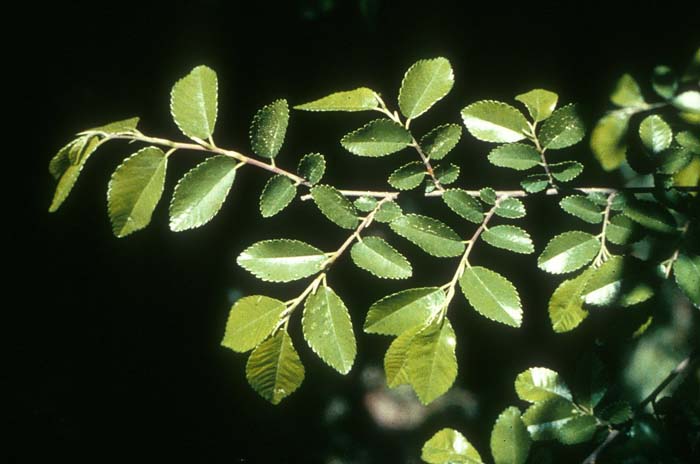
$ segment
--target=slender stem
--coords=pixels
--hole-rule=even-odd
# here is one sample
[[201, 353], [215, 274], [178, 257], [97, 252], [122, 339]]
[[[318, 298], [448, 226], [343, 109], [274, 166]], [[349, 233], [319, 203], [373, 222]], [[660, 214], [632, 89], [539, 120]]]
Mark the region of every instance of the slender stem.
[[[700, 350], [695, 349], [673, 369], [663, 381], [645, 398], [644, 398], [636, 408], [635, 414], [640, 414], [649, 403], [655, 401], [656, 397], [675, 379], [689, 370], [691, 366], [697, 362], [700, 354]], [[583, 464], [595, 464], [600, 454], [614, 442], [618, 437], [622, 435], [622, 430], [618, 429], [611, 429], [606, 438], [583, 462]]]
[[[575, 187], [570, 190], [585, 193], [596, 193], [609, 194], [621, 192], [640, 193], [652, 193], [659, 190], [655, 187], [626, 187], [618, 188], [596, 187]], [[533, 194], [523, 190], [496, 190], [497, 196], [522, 197], [532, 196]], [[671, 186], [665, 190], [674, 190], [688, 192], [700, 192], [700, 187]], [[553, 196], [569, 193], [554, 188], [550, 188], [538, 194]], [[439, 191], [433, 191], [425, 194], [426, 197], [434, 197], [441, 196], [445, 192]], [[464, 190], [469, 196], [480, 196], [480, 190]]]
[[597, 256], [594, 261], [594, 266], [598, 267], [604, 263], [610, 256], [606, 246], [606, 239], [607, 227], [609, 223], [609, 217], [613, 201], [618, 192], [613, 192], [608, 196], [604, 213], [602, 230], [600, 236], [599, 234], [601, 247]]
[[[348, 190], [341, 189], [337, 190], [344, 196], [349, 197], [360, 197], [365, 196], [377, 198], [384, 198], [393, 199], [398, 198], [399, 192], [389, 191], [382, 191], [360, 190]], [[300, 197], [301, 201], [306, 201], [312, 199], [312, 197], [309, 193]]]
[[530, 129], [530, 133], [526, 134], [529, 140], [534, 144], [535, 148], [540, 155], [541, 163], [548, 178], [549, 183], [553, 189], [557, 190], [557, 186], [554, 178], [552, 174], [547, 161], [545, 155], [546, 148], [542, 147], [536, 134], [536, 122], [532, 123], [528, 123]]
[[[674, 264], [677, 260], [679, 256], [680, 252], [680, 245], [675, 250], [671, 257], [662, 264], [666, 265], [666, 269], [664, 271], [664, 275], [667, 280], [669, 278]], [[678, 242], [680, 242], [686, 234], [690, 224], [689, 220], [681, 229], [681, 234], [679, 238], [678, 237]]]

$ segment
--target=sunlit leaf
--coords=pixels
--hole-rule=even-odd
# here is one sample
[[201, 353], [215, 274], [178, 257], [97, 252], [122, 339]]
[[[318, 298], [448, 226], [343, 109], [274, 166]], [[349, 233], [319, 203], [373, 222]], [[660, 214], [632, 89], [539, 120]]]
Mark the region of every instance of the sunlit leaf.
[[483, 221], [484, 216], [481, 204], [477, 199], [470, 195], [466, 191], [459, 189], [450, 189], [443, 193], [442, 198], [446, 205], [457, 214], [467, 220], [474, 223], [479, 224]]
[[558, 437], [563, 426], [578, 415], [576, 408], [572, 402], [562, 397], [556, 397], [545, 401], [536, 403], [526, 410], [522, 418], [533, 440], [537, 441], [554, 439]]
[[464, 250], [464, 244], [459, 236], [449, 227], [440, 221], [430, 217], [414, 214], [409, 214], [399, 217], [390, 223], [391, 229], [397, 234], [405, 238], [424, 250], [428, 254], [438, 257], [450, 257], [460, 255]]
[[695, 154], [700, 154], [700, 136], [692, 133], [688, 131], [682, 131], [676, 134], [676, 141], [683, 147]]
[[519, 110], [502, 102], [486, 100], [476, 102], [464, 108], [461, 113], [465, 125], [470, 133], [476, 138], [482, 141], [504, 143], [516, 142], [525, 138], [525, 133], [528, 129], [528, 122]]
[[645, 147], [652, 153], [657, 154], [669, 147], [673, 137], [672, 131], [669, 125], [658, 115], [649, 115], [641, 123], [639, 127], [639, 135]]
[[420, 146], [428, 157], [433, 160], [438, 160], [443, 158], [456, 146], [460, 139], [462, 130], [460, 126], [455, 124], [447, 124], [436, 127], [420, 139]]
[[490, 228], [484, 231], [481, 236], [486, 242], [495, 247], [512, 251], [518, 253], [529, 254], [534, 252], [534, 247], [530, 235], [524, 230], [516, 226], [508, 225], [500, 225]]
[[574, 271], [589, 263], [597, 254], [600, 249], [600, 243], [596, 237], [588, 233], [580, 231], [569, 231], [554, 237], [547, 245], [538, 259], [538, 267], [543, 270], [555, 274], [560, 274]]
[[548, 311], [553, 330], [558, 333], [562, 333], [572, 330], [580, 325], [580, 324], [589, 314], [587, 310], [583, 308], [583, 292], [591, 274], [590, 269], [572, 279], [563, 281], [554, 292], [549, 300]]
[[352, 367], [356, 354], [356, 343], [351, 321], [347, 308], [343, 302], [331, 288], [324, 285], [318, 288], [315, 293], [310, 294], [306, 300], [303, 313], [302, 325], [304, 337], [313, 351], [326, 363], [342, 374], [348, 373]]
[[459, 281], [462, 291], [472, 307], [478, 312], [489, 319], [517, 328], [521, 325], [523, 312], [519, 296], [515, 288], [511, 282], [501, 275], [483, 267], [472, 267], [468, 266]]
[[412, 340], [408, 352], [408, 359], [406, 367], [406, 371], [411, 385], [422, 403], [427, 405], [447, 391], [453, 384], [457, 374], [458, 367], [455, 353], [456, 343], [456, 336], [449, 320], [445, 319], [442, 324], [436, 322], [420, 331]]
[[212, 136], [217, 118], [218, 102], [218, 84], [216, 72], [205, 66], [197, 66], [188, 75], [176, 82], [171, 91], [170, 109], [175, 123], [187, 137], [205, 140]]
[[488, 156], [489, 161], [496, 166], [520, 170], [526, 170], [541, 164], [541, 156], [534, 147], [520, 143], [513, 143], [499, 146], [491, 151]]
[[566, 161], [559, 163], [554, 163], [549, 165], [552, 176], [557, 180], [561, 182], [568, 182], [579, 176], [583, 171], [584, 167], [581, 163], [574, 161]]
[[277, 175], [269, 179], [262, 192], [260, 198], [260, 209], [262, 217], [270, 217], [276, 215], [290, 204], [296, 195], [297, 189], [293, 182], [287, 176]]
[[67, 198], [76, 182], [85, 164], [88, 159], [101, 143], [98, 137], [86, 136], [81, 136], [63, 147], [51, 160], [49, 166], [49, 170], [52, 176], [58, 181], [52, 201], [48, 212], [55, 212]]
[[413, 119], [423, 114], [450, 91], [454, 83], [454, 76], [452, 68], [448, 60], [439, 56], [438, 58], [418, 61], [410, 67], [404, 76], [399, 93], [398, 101], [400, 110], [405, 117]]
[[125, 160], [115, 171], [110, 180], [108, 190], [108, 209], [113, 231], [116, 237], [122, 237], [145, 227], [149, 224], [154, 210], [161, 197], [164, 187], [167, 158], [159, 148], [153, 147], [147, 147], [140, 150]]
[[230, 311], [224, 336], [221, 345], [238, 352], [246, 352], [253, 349], [270, 335], [278, 325], [286, 307], [282, 301], [265, 296], [256, 295], [241, 298], [235, 302]]
[[364, 212], [371, 212], [376, 208], [378, 203], [377, 199], [371, 196], [361, 196], [354, 200], [353, 204], [357, 210]]
[[681, 93], [673, 98], [671, 102], [677, 108], [683, 111], [686, 111], [690, 113], [700, 113], [700, 92], [695, 90], [690, 90]]
[[557, 440], [566, 445], [571, 445], [586, 442], [592, 439], [598, 425], [597, 419], [593, 416], [589, 415], [580, 415], [565, 423], [557, 432]]
[[556, 93], [542, 89], [535, 89], [523, 94], [516, 95], [515, 99], [523, 103], [527, 108], [529, 113], [535, 122], [539, 122], [545, 120], [551, 115], [557, 105], [558, 97]]
[[99, 132], [111, 135], [123, 134], [128, 133], [133, 133], [136, 129], [140, 119], [139, 117], [134, 117], [113, 122], [86, 130], [85, 133], [90, 132]]
[[392, 201], [387, 201], [382, 204], [379, 208], [374, 217], [374, 220], [378, 222], [389, 223], [393, 221], [403, 215], [402, 209], [396, 202]]
[[614, 303], [624, 306], [628, 306], [640, 303], [650, 298], [654, 293], [653, 289], [646, 280], [643, 272], [638, 272], [644, 269], [644, 264], [631, 258], [627, 260], [619, 256], [614, 256], [609, 259], [598, 268], [592, 272], [583, 292], [583, 297], [586, 304], [598, 306], [608, 306]]
[[558, 373], [550, 369], [542, 367], [532, 367], [523, 372], [518, 375], [515, 381], [515, 389], [517, 394], [520, 399], [531, 403], [535, 403], [559, 397], [571, 401], [572, 396], [568, 386], [560, 377]]
[[334, 187], [326, 185], [318, 185], [311, 188], [310, 192], [313, 200], [323, 214], [330, 220], [342, 228], [353, 229], [357, 227], [359, 220], [354, 205]]
[[286, 282], [300, 279], [314, 274], [320, 271], [327, 258], [326, 254], [317, 248], [297, 240], [278, 239], [257, 242], [242, 252], [236, 261], [239, 265], [257, 277], [265, 281]]
[[198, 227], [207, 223], [216, 215], [222, 206], [232, 186], [236, 173], [237, 161], [229, 156], [218, 155], [209, 158], [199, 164], [185, 174], [176, 185], [170, 207], [170, 230], [175, 231], [181, 231]]
[[525, 464], [529, 453], [531, 443], [531, 439], [527, 429], [521, 418], [521, 411], [516, 407], [509, 407], [500, 414], [495, 423], [491, 433], [490, 441], [490, 445], [495, 464]]
[[581, 195], [572, 195], [564, 198], [559, 203], [561, 208], [568, 213], [588, 223], [595, 224], [602, 222], [603, 216], [601, 208], [586, 197]]
[[472, 444], [468, 442], [464, 436], [455, 430], [446, 428], [439, 431], [424, 444], [421, 455], [421, 459], [427, 463], [432, 464], [483, 464], [481, 457]]
[[253, 152], [259, 156], [267, 158], [275, 158], [278, 154], [284, 142], [289, 120], [289, 111], [287, 101], [283, 99], [279, 99], [269, 104], [257, 111], [252, 121], [250, 129], [250, 139]]
[[544, 122], [539, 132], [539, 140], [543, 147], [549, 149], [559, 149], [571, 146], [581, 141], [585, 134], [585, 128], [582, 119], [578, 113], [576, 105], [570, 104], [554, 111], [550, 117]]
[[445, 305], [445, 294], [443, 290], [437, 287], [427, 287], [403, 290], [385, 297], [372, 304], [368, 311], [363, 330], [368, 333], [374, 333], [388, 335], [398, 335], [413, 328], [426, 325]]
[[640, 226], [623, 214], [620, 214], [611, 218], [606, 230], [605, 238], [612, 243], [619, 245], [624, 245], [633, 243], [643, 238]]
[[625, 138], [629, 124], [630, 114], [625, 112], [618, 111], [610, 113], [599, 120], [591, 133], [590, 146], [595, 156], [605, 171], [611, 171], [618, 168], [626, 158], [626, 147]]
[[409, 278], [412, 274], [412, 269], [411, 265], [405, 257], [392, 247], [382, 238], [375, 236], [366, 237], [354, 244], [351, 250], [351, 257], [357, 266], [381, 278], [398, 279]]
[[411, 144], [412, 140], [411, 134], [402, 126], [388, 119], [379, 119], [373, 121], [358, 129], [344, 136], [341, 141], [341, 145], [350, 152], [359, 156], [376, 157], [388, 155], [399, 151]]
[[388, 183], [393, 187], [399, 190], [409, 190], [418, 187], [422, 182], [426, 174], [425, 167], [423, 163], [419, 161], [414, 161], [400, 167], [391, 174], [388, 179]]
[[334, 93], [327, 96], [311, 102], [295, 106], [293, 109], [311, 111], [341, 111], [350, 112], [372, 110], [380, 107], [375, 92], [368, 88], [362, 87], [356, 89]]
[[681, 289], [691, 301], [696, 306], [700, 307], [700, 256], [681, 253], [673, 264], [673, 271], [676, 282]]
[[525, 191], [529, 193], [537, 193], [543, 191], [547, 189], [549, 185], [549, 177], [545, 174], [533, 174], [529, 175], [522, 180], [520, 184]]
[[645, 105], [645, 101], [641, 93], [640, 87], [632, 76], [628, 74], [624, 74], [617, 82], [613, 91], [609, 99], [616, 105], [623, 107], [639, 107]]
[[406, 369], [408, 361], [408, 353], [412, 342], [417, 333], [423, 329], [423, 326], [418, 326], [405, 331], [398, 336], [390, 345], [384, 357], [384, 367], [387, 384], [390, 388], [394, 388], [403, 385], [409, 384], [409, 378]]
[[524, 204], [517, 198], [508, 197], [502, 199], [495, 208], [494, 212], [497, 216], [505, 218], [514, 219], [521, 218], [526, 215], [526, 210]]
[[249, 383], [256, 392], [273, 404], [277, 404], [296, 390], [302, 383], [305, 375], [304, 368], [288, 334], [285, 330], [280, 330], [277, 334], [263, 342], [251, 353], [246, 366], [246, 377]]

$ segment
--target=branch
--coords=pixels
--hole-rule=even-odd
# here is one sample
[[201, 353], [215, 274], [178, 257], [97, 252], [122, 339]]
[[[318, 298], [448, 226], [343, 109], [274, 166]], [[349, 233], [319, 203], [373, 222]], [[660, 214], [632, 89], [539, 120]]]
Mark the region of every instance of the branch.
[[[636, 415], [643, 411], [647, 404], [654, 401], [659, 394], [675, 379], [686, 372], [694, 363], [698, 361], [700, 350], [695, 349], [671, 371], [665, 379], [636, 407], [635, 414]], [[601, 453], [613, 443], [623, 432], [618, 429], [611, 429], [605, 440], [584, 460], [582, 464], [595, 464], [597, 459]]]

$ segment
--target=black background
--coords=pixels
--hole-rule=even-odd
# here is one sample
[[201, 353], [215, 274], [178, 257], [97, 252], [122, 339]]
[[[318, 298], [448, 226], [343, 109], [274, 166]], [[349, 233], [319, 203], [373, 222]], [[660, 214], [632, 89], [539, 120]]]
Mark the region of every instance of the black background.
[[[409, 282], [379, 283], [343, 259], [331, 275], [331, 283], [351, 308], [360, 350], [356, 366], [346, 379], [323, 365], [303, 343], [297, 319], [290, 328], [308, 372], [302, 388], [276, 408], [266, 403], [247, 386], [244, 375], [245, 357], [219, 347], [232, 295], [261, 292], [287, 300], [304, 284], [263, 285], [235, 265], [235, 256], [253, 241], [281, 236], [300, 239], [331, 250], [344, 240], [344, 233], [321, 218], [312, 205], [298, 203], [275, 219], [261, 220], [257, 211], [257, 195], [268, 176], [251, 168], [242, 170], [222, 211], [207, 227], [179, 234], [168, 232], [166, 201], [177, 178], [202, 158], [196, 153], [179, 153], [171, 163], [165, 195], [149, 228], [125, 239], [113, 239], [106, 211], [106, 183], [121, 157], [136, 150], [122, 143], [105, 147], [89, 161], [71, 196], [56, 215], [47, 213], [54, 185], [46, 167], [50, 157], [78, 130], [139, 114], [144, 133], [181, 139], [167, 112], [170, 85], [200, 63], [219, 72], [220, 110], [215, 134], [218, 145], [248, 151], [247, 131], [251, 116], [258, 107], [284, 96], [294, 105], [337, 90], [369, 86], [394, 102], [403, 72], [417, 59], [445, 55], [453, 64], [457, 82], [450, 96], [412, 126], [420, 134], [443, 122], [459, 122], [458, 109], [482, 97], [505, 100], [536, 86], [558, 91], [561, 102], [580, 101], [589, 124], [606, 109], [606, 97], [615, 78], [625, 71], [644, 79], [659, 62], [682, 70], [698, 43], [698, 8], [664, 2], [665, 19], [655, 9], [609, 2], [605, 8], [581, 3], [576, 8], [527, 2], [512, 7], [496, 2], [381, 2], [373, 20], [362, 16], [356, 2], [348, 1], [315, 18], [306, 18], [298, 1], [248, 3], [209, 0], [166, 2], [78, 2], [32, 5], [4, 22], [17, 21], [21, 31], [8, 42], [17, 56], [3, 72], [20, 85], [18, 109], [28, 113], [15, 135], [22, 140], [21, 152], [5, 153], [27, 177], [9, 173], [21, 224], [6, 245], [8, 256], [22, 250], [23, 258], [12, 263], [14, 302], [6, 301], [5, 310], [22, 321], [10, 335], [13, 365], [9, 421], [17, 436], [8, 447], [15, 462], [33, 462], [41, 456], [97, 461], [187, 458], [199, 462], [321, 462], [333, 436], [319, 418], [332, 395], [347, 398], [352, 411], [344, 427], [354, 443], [367, 449], [369, 462], [405, 462], [438, 427], [459, 427], [486, 456], [490, 425], [500, 410], [515, 401], [511, 379], [533, 363], [566, 370], [569, 361], [592, 339], [596, 323], [572, 335], [555, 337], [548, 326], [545, 301], [555, 284], [534, 270], [533, 258], [477, 249], [474, 259], [512, 277], [527, 309], [523, 326], [519, 331], [481, 319], [457, 296], [450, 313], [458, 334], [460, 370], [457, 384], [474, 392], [481, 402], [480, 415], [472, 423], [449, 417], [437, 418], [413, 433], [392, 433], [375, 429], [362, 406], [361, 367], [379, 363], [389, 340], [360, 333], [367, 305], [379, 297], [402, 288], [445, 282], [451, 274], [452, 261], [425, 258], [406, 242], [391, 240], [414, 261], [415, 275]], [[303, 152], [322, 151], [329, 161], [327, 182], [347, 188], [380, 187], [397, 159], [368, 160], [353, 157], [342, 151], [337, 139], [367, 120], [367, 115], [323, 115], [293, 112], [287, 142], [278, 164], [292, 169]], [[461, 186], [513, 186], [516, 178], [484, 164], [488, 147], [466, 136], [451, 159], [462, 166]], [[546, 238], [567, 227], [566, 219], [554, 224], [548, 219], [555, 203], [533, 201], [526, 224], [540, 250]], [[446, 219], [465, 237], [471, 230], [448, 216], [440, 203], [416, 202], [409, 197], [406, 207]], [[592, 165], [580, 182], [599, 185], [617, 182]], [[588, 154], [583, 143], [570, 154], [583, 160]]]

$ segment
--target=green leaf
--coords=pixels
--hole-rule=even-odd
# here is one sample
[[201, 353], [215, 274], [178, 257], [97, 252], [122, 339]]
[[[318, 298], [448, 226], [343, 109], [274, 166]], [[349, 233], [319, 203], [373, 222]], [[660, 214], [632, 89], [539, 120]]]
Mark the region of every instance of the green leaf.
[[623, 401], [619, 401], [608, 405], [601, 411], [600, 415], [602, 419], [616, 425], [626, 422], [633, 418], [633, 411], [629, 403]]
[[660, 155], [661, 159], [656, 171], [661, 174], [670, 175], [676, 174], [688, 166], [693, 159], [693, 155], [690, 151], [683, 147], [674, 147], [663, 151]]
[[426, 174], [425, 167], [421, 161], [415, 161], [404, 165], [393, 172], [388, 179], [388, 183], [393, 187], [399, 190], [409, 190], [418, 187], [422, 182]]
[[277, 334], [263, 342], [251, 353], [246, 366], [246, 376], [249, 383], [256, 392], [273, 404], [277, 404], [296, 390], [302, 383], [305, 375], [304, 368], [289, 336], [286, 331], [280, 330]]
[[656, 232], [669, 234], [676, 232], [676, 221], [668, 210], [656, 202], [645, 200], [629, 201], [623, 210], [623, 214], [635, 222], [648, 229]]
[[534, 247], [530, 235], [524, 230], [518, 227], [510, 225], [498, 225], [484, 231], [481, 235], [484, 241], [495, 247], [523, 254], [529, 254], [534, 252]]
[[413, 328], [425, 326], [446, 304], [446, 297], [444, 291], [436, 286], [403, 290], [385, 297], [372, 304], [368, 312], [364, 325], [364, 332], [387, 335], [398, 335]]
[[480, 224], [483, 220], [484, 216], [480, 202], [475, 198], [465, 191], [461, 189], [449, 189], [444, 192], [442, 196], [443, 201], [450, 209], [463, 218], [473, 223]]
[[170, 207], [170, 230], [175, 231], [181, 231], [198, 227], [207, 223], [218, 213], [230, 190], [235, 178], [238, 162], [233, 158], [223, 155], [218, 155], [209, 158], [199, 164], [185, 174], [176, 185]]
[[580, 195], [571, 195], [562, 199], [559, 204], [564, 211], [588, 223], [595, 224], [602, 222], [603, 216], [601, 208], [584, 196]]
[[311, 188], [310, 192], [315, 203], [323, 214], [330, 220], [342, 228], [351, 229], [355, 229], [359, 223], [359, 219], [356, 211], [351, 202], [332, 186], [322, 185], [318, 185]]
[[458, 367], [455, 353], [456, 341], [456, 336], [449, 320], [445, 318], [442, 324], [436, 322], [418, 332], [411, 342], [408, 352], [408, 360], [405, 368], [411, 385], [422, 404], [427, 405], [447, 391], [453, 384], [457, 374]]
[[412, 138], [410, 133], [402, 126], [388, 119], [377, 119], [354, 131], [345, 135], [341, 140], [341, 145], [350, 152], [359, 156], [376, 157], [388, 155], [399, 151], [408, 146], [412, 143]]
[[187, 137], [205, 140], [212, 136], [217, 118], [218, 96], [218, 84], [216, 72], [205, 66], [197, 66], [188, 75], [176, 82], [171, 91], [170, 110], [176, 125]]
[[572, 396], [568, 386], [560, 377], [558, 373], [550, 369], [541, 367], [534, 367], [522, 372], [517, 376], [515, 383], [515, 389], [518, 396], [521, 400], [532, 403], [536, 403], [555, 398], [563, 398], [572, 402]]
[[438, 257], [451, 257], [460, 255], [464, 250], [464, 244], [459, 236], [449, 227], [440, 221], [429, 217], [415, 214], [409, 214], [399, 217], [390, 223], [391, 229], [397, 234], [405, 238], [419, 247], [429, 254]]
[[700, 92], [694, 90], [690, 90], [681, 93], [672, 99], [672, 104], [677, 108], [683, 111], [694, 113], [700, 113]]
[[107, 194], [109, 214], [115, 236], [122, 237], [147, 226], [150, 222], [154, 210], [161, 197], [164, 187], [167, 158], [159, 148], [153, 147], [146, 147], [127, 158], [114, 172], [110, 180]]
[[342, 374], [347, 374], [352, 367], [356, 354], [356, 343], [351, 321], [347, 308], [343, 302], [331, 288], [324, 285], [319, 288], [306, 299], [302, 320], [302, 325], [304, 337], [312, 350], [326, 363]]
[[597, 429], [597, 421], [595, 417], [590, 415], [582, 415], [573, 418], [562, 426], [558, 431], [556, 438], [562, 443], [568, 445], [583, 443], [592, 439]]
[[399, 93], [398, 101], [400, 110], [405, 117], [411, 119], [416, 118], [424, 113], [450, 92], [454, 83], [454, 74], [449, 61], [442, 57], [438, 58], [418, 61], [410, 67], [404, 76]]
[[581, 163], [573, 161], [563, 161], [565, 162], [551, 164], [549, 165], [552, 176], [557, 180], [561, 182], [568, 182], [574, 179], [580, 175], [583, 171], [584, 167]]
[[106, 134], [113, 135], [129, 133], [133, 133], [137, 127], [140, 117], [135, 117], [126, 119], [117, 121], [83, 131], [83, 133], [98, 132]]
[[265, 106], [256, 112], [251, 124], [250, 131], [250, 139], [253, 152], [259, 156], [267, 158], [275, 158], [278, 154], [283, 144], [287, 129], [289, 120], [289, 109], [286, 99], [279, 99]]
[[554, 111], [552, 115], [543, 124], [539, 133], [539, 140], [543, 147], [549, 149], [559, 149], [571, 146], [581, 141], [585, 134], [585, 128], [582, 119], [578, 113], [576, 105], [570, 104]]
[[359, 211], [366, 212], [370, 212], [374, 210], [377, 206], [378, 202], [376, 198], [369, 196], [361, 196], [354, 200], [353, 204]]
[[639, 129], [639, 135], [645, 147], [652, 153], [657, 154], [669, 147], [673, 138], [673, 134], [669, 125], [658, 115], [649, 115], [641, 123]]
[[600, 243], [596, 237], [588, 233], [580, 231], [569, 231], [554, 237], [549, 242], [538, 259], [538, 267], [543, 270], [555, 274], [568, 273], [576, 270], [587, 264], [596, 256], [600, 249]]
[[223, 340], [221, 345], [237, 352], [246, 352], [256, 347], [272, 333], [278, 325], [286, 309], [284, 302], [265, 296], [256, 295], [241, 298], [234, 303], [230, 311]]
[[460, 126], [455, 124], [447, 124], [436, 127], [420, 139], [420, 145], [425, 154], [432, 160], [438, 160], [443, 158], [456, 146], [460, 139], [462, 130]]
[[270, 217], [275, 215], [281, 211], [289, 205], [295, 197], [297, 192], [297, 188], [293, 182], [287, 177], [282, 175], [277, 175], [270, 178], [266, 184], [260, 196], [260, 209], [262, 217]]
[[484, 187], [479, 192], [479, 196], [481, 200], [485, 203], [489, 205], [496, 205], [498, 196], [494, 189], [489, 187]]
[[380, 278], [399, 279], [404, 279], [412, 276], [412, 268], [407, 259], [392, 247], [382, 238], [375, 236], [366, 237], [354, 244], [351, 250], [351, 256], [356, 265]]
[[491, 450], [495, 464], [524, 464], [528, 456], [531, 443], [531, 439], [527, 429], [521, 418], [521, 411], [516, 407], [509, 407], [500, 414], [495, 423], [491, 435], [490, 442]]
[[501, 199], [494, 211], [497, 216], [510, 219], [515, 219], [524, 217], [526, 214], [526, 210], [524, 204], [519, 199], [510, 197], [506, 197]]
[[442, 185], [448, 185], [454, 183], [458, 179], [460, 172], [460, 167], [454, 164], [450, 163], [444, 163], [434, 168], [434, 175]]
[[429, 464], [484, 464], [479, 454], [472, 444], [460, 433], [452, 429], [445, 428], [439, 431], [425, 443], [422, 449], [421, 459]]
[[675, 279], [678, 286], [682, 290], [695, 306], [700, 307], [700, 256], [690, 255], [681, 252], [673, 265], [673, 270]]
[[621, 214], [612, 218], [607, 226], [605, 239], [613, 243], [619, 245], [626, 245], [640, 240], [643, 236], [640, 229], [635, 222]]
[[526, 106], [531, 116], [535, 122], [539, 122], [548, 118], [554, 110], [558, 101], [558, 96], [556, 93], [542, 89], [535, 89], [526, 93], [518, 95], [514, 98]]
[[52, 176], [58, 181], [54, 195], [51, 204], [49, 208], [49, 212], [56, 212], [61, 205], [69, 195], [83, 168], [88, 159], [101, 143], [98, 137], [86, 136], [81, 136], [63, 147], [51, 160], [49, 166], [49, 170]]
[[262, 280], [276, 282], [286, 282], [300, 279], [314, 274], [322, 270], [323, 266], [327, 259], [326, 254], [317, 248], [297, 240], [277, 239], [257, 242], [242, 252], [236, 261], [239, 265]]
[[515, 327], [519, 327], [522, 322], [522, 308], [519, 296], [513, 284], [504, 277], [497, 273], [483, 267], [474, 267], [468, 266], [459, 281], [462, 291], [472, 307], [478, 312], [489, 319]]
[[488, 156], [489, 161], [496, 166], [514, 169], [520, 171], [529, 169], [538, 165], [541, 163], [541, 156], [534, 147], [520, 143], [513, 143], [500, 146], [492, 150]]
[[526, 410], [522, 418], [533, 440], [537, 441], [554, 439], [558, 437], [563, 426], [568, 422], [578, 415], [574, 404], [566, 399], [560, 397], [556, 397], [545, 401], [536, 403]]
[[380, 206], [374, 217], [375, 221], [383, 223], [389, 223], [393, 221], [403, 215], [402, 209], [396, 202], [392, 201], [387, 201]]
[[676, 140], [678, 144], [695, 154], [700, 154], [700, 138], [699, 136], [688, 131], [683, 131], [676, 134]]
[[683, 74], [681, 78], [681, 82], [685, 83], [692, 82], [697, 82], [700, 77], [700, 48], [697, 48], [688, 66]]
[[311, 185], [318, 183], [324, 175], [326, 167], [326, 162], [324, 156], [318, 153], [311, 153], [304, 156], [300, 161], [297, 170], [299, 175], [307, 180]]
[[516, 142], [525, 138], [525, 134], [528, 130], [528, 122], [519, 110], [502, 102], [487, 100], [472, 103], [460, 111], [465, 125], [470, 133], [477, 139], [488, 142], [507, 143]]
[[671, 69], [666, 66], [658, 66], [653, 69], [652, 86], [655, 92], [660, 96], [666, 99], [672, 98], [676, 91], [678, 84], [676, 77]]
[[526, 192], [531, 193], [537, 193], [543, 191], [547, 189], [549, 185], [549, 177], [545, 174], [533, 174], [528, 176], [520, 182], [522, 187]]
[[595, 156], [605, 171], [611, 171], [617, 169], [625, 159], [626, 155], [626, 148], [625, 137], [627, 133], [628, 126], [631, 115], [627, 112], [618, 111], [610, 113], [598, 121], [591, 134], [590, 146]]
[[362, 87], [356, 89], [334, 93], [327, 96], [311, 102], [295, 106], [294, 109], [309, 111], [340, 111], [351, 112], [373, 110], [379, 107], [379, 102], [374, 91], [368, 88]]
[[626, 306], [637, 304], [647, 300], [653, 295], [654, 291], [644, 280], [640, 280], [638, 271], [644, 268], [644, 264], [631, 258], [627, 260], [619, 256], [613, 256], [592, 272], [583, 292], [583, 298], [586, 304], [598, 306], [608, 306], [614, 303]]
[[633, 77], [628, 74], [624, 74], [617, 82], [613, 91], [610, 97], [611, 102], [620, 107], [640, 107], [646, 105], [639, 86]]
[[606, 375], [604, 366], [599, 358], [595, 354], [588, 352], [577, 362], [576, 369], [576, 382], [574, 390], [575, 392], [576, 403], [590, 410], [595, 409], [604, 397], [608, 389], [609, 382]]
[[563, 281], [553, 293], [549, 301], [548, 307], [548, 311], [553, 330], [557, 333], [561, 333], [571, 331], [580, 325], [583, 320], [585, 320], [589, 313], [583, 307], [583, 292], [593, 270], [589, 269], [572, 279]]
[[384, 366], [387, 384], [391, 388], [395, 388], [401, 385], [409, 384], [408, 374], [406, 370], [409, 349], [414, 338], [423, 328], [422, 326], [417, 326], [402, 333], [391, 343], [384, 357]]

